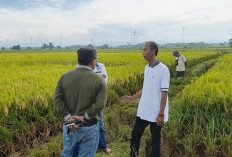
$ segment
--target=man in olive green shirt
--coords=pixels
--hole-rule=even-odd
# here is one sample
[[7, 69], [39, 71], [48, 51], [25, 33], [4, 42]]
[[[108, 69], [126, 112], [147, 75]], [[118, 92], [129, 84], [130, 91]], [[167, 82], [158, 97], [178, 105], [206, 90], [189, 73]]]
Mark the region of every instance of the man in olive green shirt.
[[99, 137], [99, 133], [97, 121], [100, 120], [100, 112], [106, 104], [106, 83], [102, 77], [93, 72], [96, 62], [96, 50], [89, 48], [82, 48], [77, 51], [78, 55], [78, 62], [79, 66], [75, 69], [71, 71], [69, 71], [62, 75], [56, 87], [55, 92], [54, 99], [54, 103], [59, 112], [66, 122], [67, 121], [78, 120], [82, 121], [82, 125], [67, 126], [63, 125], [63, 149], [62, 156], [68, 156], [89, 157], [95, 156], [98, 144]]

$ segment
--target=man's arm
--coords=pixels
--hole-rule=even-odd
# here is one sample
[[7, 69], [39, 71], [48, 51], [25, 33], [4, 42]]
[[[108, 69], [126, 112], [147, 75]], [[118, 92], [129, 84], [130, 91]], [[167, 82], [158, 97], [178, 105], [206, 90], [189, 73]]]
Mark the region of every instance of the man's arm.
[[167, 101], [168, 93], [168, 91], [170, 83], [170, 73], [168, 69], [164, 69], [166, 70], [163, 70], [161, 80], [161, 93], [162, 91], [160, 106], [160, 110], [158, 115], [156, 119], [157, 125], [158, 126], [162, 126], [164, 123], [164, 116], [167, 116], [165, 115], [164, 114], [164, 113]]
[[88, 110], [84, 115], [85, 118], [88, 119], [95, 118], [98, 113], [100, 113], [100, 112], [104, 107], [106, 105], [107, 99], [107, 92], [106, 87], [107, 89], [105, 81], [104, 81], [102, 77], [100, 84], [99, 90], [97, 95], [96, 98], [96, 102], [92, 104], [90, 108]]
[[161, 98], [160, 111], [158, 116], [156, 120], [157, 121], [157, 125], [160, 126], [162, 126], [164, 123], [164, 115], [165, 117], [164, 112], [166, 105], [168, 92], [167, 91], [163, 91], [162, 94]]
[[121, 96], [121, 101], [124, 103], [130, 102], [135, 100], [136, 99], [141, 97], [142, 93], [142, 88], [140, 91], [135, 94], [131, 96], [126, 95], [122, 97]]
[[185, 65], [185, 69], [187, 65], [187, 61], [185, 57], [186, 56], [181, 55], [183, 56], [183, 60]]
[[62, 83], [63, 75], [58, 82], [56, 87], [54, 96], [53, 100], [54, 98], [54, 103], [56, 108], [61, 115], [63, 118], [64, 116], [64, 120], [67, 121], [71, 116], [71, 115], [68, 109], [65, 101], [63, 87]]
[[161, 99], [160, 110], [159, 115], [164, 115], [164, 112], [166, 105], [168, 92], [167, 91], [163, 91], [162, 94]]
[[104, 65], [103, 63], [102, 66], [102, 71], [103, 75], [102, 75], [106, 82], [107, 84], [108, 80], [108, 77], [105, 66]]

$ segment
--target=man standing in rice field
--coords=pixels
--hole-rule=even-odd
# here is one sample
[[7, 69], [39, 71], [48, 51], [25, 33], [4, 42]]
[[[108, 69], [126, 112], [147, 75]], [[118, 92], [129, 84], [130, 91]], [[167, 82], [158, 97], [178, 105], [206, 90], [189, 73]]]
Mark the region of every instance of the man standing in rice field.
[[82, 157], [93, 157], [95, 156], [99, 141], [99, 129], [98, 122], [101, 118], [100, 113], [105, 105], [107, 97], [106, 92], [106, 83], [102, 77], [93, 72], [93, 69], [95, 69], [97, 55], [95, 50], [90, 48], [81, 48], [77, 51], [78, 57], [78, 62], [79, 66], [77, 68], [62, 75], [57, 84], [55, 91], [54, 99], [54, 103], [59, 112], [64, 119], [64, 123], [76, 120], [78, 120], [82, 122], [79, 124], [68, 126], [63, 124], [63, 146], [62, 157], [71, 157], [75, 156]]
[[[104, 152], [108, 154], [112, 152], [113, 151], [109, 148], [108, 147], [106, 141], [106, 133], [104, 125], [104, 112], [102, 109], [101, 114], [101, 120], [99, 122], [99, 143], [98, 147], [104, 151]], [[108, 76], [106, 72], [106, 68], [105, 68], [104, 64], [97, 62], [95, 67], [94, 72], [103, 77], [106, 83], [107, 83], [108, 79]]]
[[[108, 147], [106, 141], [106, 133], [104, 125], [104, 112], [102, 109], [101, 114], [101, 120], [99, 122], [99, 143], [98, 147], [104, 151], [104, 152], [108, 154], [112, 152], [113, 151], [109, 148]], [[95, 69], [93, 71], [99, 75], [103, 77], [107, 85], [108, 77], [105, 66], [104, 65], [104, 64], [97, 62], [96, 61]], [[97, 52], [93, 45], [88, 45], [87, 48], [91, 48], [95, 50], [97, 56]], [[99, 57], [96, 58], [99, 59]], [[79, 66], [78, 64], [77, 67]]]
[[179, 53], [176, 49], [174, 52], [173, 50], [173, 56], [175, 56], [176, 73], [176, 78], [180, 77], [184, 77], [185, 72], [187, 64], [187, 60], [186, 60], [185, 56], [184, 56], [180, 54]]
[[170, 81], [170, 74], [169, 70], [166, 65], [162, 63], [157, 59], [158, 51], [158, 47], [156, 43], [152, 41], [146, 42], [143, 51], [143, 56], [145, 60], [147, 60], [149, 64], [145, 67], [144, 73], [144, 77], [143, 88], [138, 92], [132, 96], [123, 96], [121, 99], [123, 103], [129, 102], [141, 97], [137, 112], [137, 117], [131, 135], [131, 142], [130, 147], [131, 149], [130, 156], [135, 157], [133, 156], [139, 155], [140, 141], [146, 127], [150, 124], [150, 129], [152, 140], [152, 157], [159, 157], [161, 153], [161, 129], [164, 123], [168, 121], [168, 115], [169, 107], [168, 96], [168, 92]]

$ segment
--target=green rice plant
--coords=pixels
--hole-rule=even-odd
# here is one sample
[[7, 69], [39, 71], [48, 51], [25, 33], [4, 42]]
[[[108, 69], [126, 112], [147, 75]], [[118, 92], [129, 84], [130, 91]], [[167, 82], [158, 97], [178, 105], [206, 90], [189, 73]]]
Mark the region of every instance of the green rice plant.
[[44, 150], [37, 150], [32, 153], [32, 157], [50, 157], [50, 155], [48, 151]]
[[209, 134], [208, 134], [203, 138], [203, 142], [205, 145], [205, 156], [209, 156], [213, 157], [216, 156], [217, 149], [216, 146], [216, 141], [215, 137], [213, 137]]
[[[175, 141], [179, 141], [181, 145], [185, 147], [185, 155], [193, 153], [199, 156], [230, 156], [230, 141], [232, 129], [232, 112], [231, 108], [232, 100], [232, 91], [231, 93], [232, 85], [232, 74], [231, 70], [232, 66], [232, 54], [226, 55], [220, 58], [213, 68], [208, 71], [208, 72], [200, 77], [193, 80], [191, 84], [187, 85], [178, 97], [174, 100], [172, 109], [170, 115], [170, 119], [169, 123], [173, 123], [166, 126], [164, 133], [164, 137], [171, 143], [170, 139], [175, 139]], [[190, 142], [192, 139], [190, 135], [197, 135], [197, 140]], [[178, 128], [173, 136], [171, 136], [175, 127]], [[180, 120], [184, 125], [178, 125], [177, 120]], [[172, 149], [178, 151], [173, 142], [173, 145]], [[179, 117], [184, 117], [182, 119]], [[184, 136], [177, 136], [182, 135]]]
[[[33, 145], [34, 141], [46, 139], [49, 136], [56, 135], [61, 129], [61, 121], [59, 121], [57, 113], [53, 105], [52, 98], [56, 84], [59, 78], [64, 72], [76, 68], [77, 62], [76, 51], [63, 51], [62, 53], [55, 51], [42, 51], [38, 52], [32, 51], [33, 52], [28, 51], [24, 53], [1, 53], [0, 68], [0, 119], [1, 127], [6, 128], [11, 137], [14, 147], [11, 147], [11, 141], [6, 144], [0, 141], [3, 151], [8, 153]], [[98, 55], [100, 58], [99, 62], [105, 63], [109, 79], [109, 88], [111, 98], [109, 98], [111, 105], [118, 102], [121, 95], [134, 93], [141, 88], [143, 77], [142, 73], [147, 62], [143, 59], [141, 50], [115, 50], [105, 51], [99, 50]], [[198, 60], [205, 60], [213, 56], [218, 56], [217, 52], [193, 52], [182, 52], [188, 59], [189, 63], [194, 62], [198, 62]], [[171, 52], [167, 52], [161, 51], [158, 56], [159, 60], [170, 67], [174, 67], [174, 59]], [[113, 121], [115, 118], [117, 123], [117, 116], [112, 116], [109, 120], [109, 125], [115, 128], [116, 132], [112, 133], [113, 137], [120, 137], [120, 131]], [[116, 86], [114, 82], [121, 82], [117, 80], [122, 80], [121, 83], [122, 88]], [[133, 118], [132, 114], [136, 109], [128, 115], [130, 115], [128, 119], [131, 123]], [[5, 136], [0, 133], [0, 139], [6, 140]], [[230, 101], [227, 97], [222, 101]], [[120, 114], [126, 113], [122, 111], [116, 113]], [[128, 113], [131, 110], [127, 109]], [[136, 73], [138, 76], [134, 77]]]
[[185, 152], [186, 156], [193, 156], [196, 154], [196, 150], [195, 146], [196, 148], [197, 138], [195, 134], [189, 134], [184, 140], [184, 144]]

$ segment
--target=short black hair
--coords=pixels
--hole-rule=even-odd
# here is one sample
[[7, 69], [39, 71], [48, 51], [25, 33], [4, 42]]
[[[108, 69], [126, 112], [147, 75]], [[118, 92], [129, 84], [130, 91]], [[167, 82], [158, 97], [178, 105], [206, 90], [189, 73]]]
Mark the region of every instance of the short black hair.
[[96, 56], [95, 49], [89, 48], [81, 48], [77, 51], [78, 57], [78, 64], [81, 65], [87, 65], [85, 66], [89, 65], [92, 60], [96, 58]]
[[146, 44], [149, 44], [151, 50], [156, 50], [155, 54], [157, 57], [158, 53], [158, 44], [157, 46], [156, 42], [152, 41], [147, 41]]

